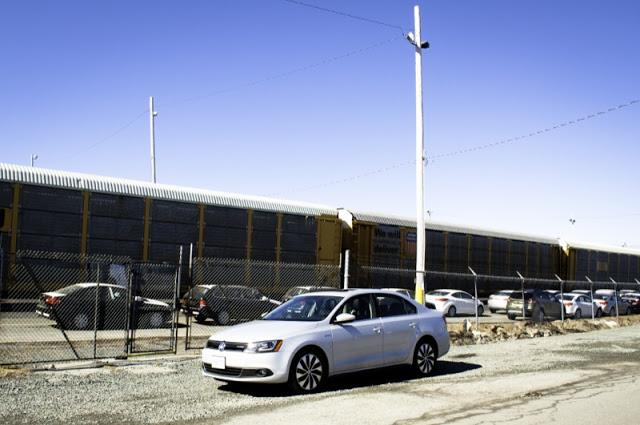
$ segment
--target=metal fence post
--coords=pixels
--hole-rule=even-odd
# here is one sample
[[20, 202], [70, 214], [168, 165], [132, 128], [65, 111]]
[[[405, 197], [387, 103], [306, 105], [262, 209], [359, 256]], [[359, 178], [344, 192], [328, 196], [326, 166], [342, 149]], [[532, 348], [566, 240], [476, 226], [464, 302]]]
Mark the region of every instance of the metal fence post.
[[526, 317], [525, 310], [526, 302], [525, 304], [524, 287], [525, 280], [524, 277], [518, 272], [520, 271], [516, 271], [521, 280], [521, 290], [523, 306], [522, 309], [522, 318], [525, 319]]
[[565, 310], [563, 292], [563, 282], [561, 278], [557, 275], [555, 275], [555, 276], [560, 283], [560, 292], [561, 312], [561, 321], [564, 322], [565, 318]]
[[617, 283], [614, 279], [610, 277], [610, 279], [614, 284], [614, 296], [616, 308], [616, 321], [619, 326], [619, 311], [618, 298]]
[[350, 254], [350, 250], [347, 249], [345, 252], [345, 258], [344, 279], [344, 286], [343, 284], [344, 289], [348, 289], [349, 287], [349, 270]]
[[477, 275], [474, 270], [470, 267], [468, 267], [468, 268], [474, 276], [474, 287], [475, 307], [476, 328], [476, 331], [478, 331], [479, 314], [478, 313], [478, 305], [479, 299], [478, 301], [477, 280]]
[[593, 297], [593, 283], [589, 277], [587, 276], [585, 276], [586, 280], [590, 283], [590, 295], [592, 303], [592, 321], [595, 321], [595, 310], [596, 310]]

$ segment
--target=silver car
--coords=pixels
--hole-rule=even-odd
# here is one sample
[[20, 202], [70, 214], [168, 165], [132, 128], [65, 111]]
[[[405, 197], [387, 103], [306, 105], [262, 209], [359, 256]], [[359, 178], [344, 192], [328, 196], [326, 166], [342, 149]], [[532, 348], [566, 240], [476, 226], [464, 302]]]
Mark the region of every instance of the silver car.
[[319, 390], [329, 377], [345, 373], [396, 365], [412, 365], [419, 376], [430, 375], [437, 359], [449, 352], [450, 342], [445, 319], [442, 314], [429, 309], [403, 295], [391, 291], [368, 289], [357, 289], [346, 291], [327, 291], [310, 293], [297, 296], [277, 308], [259, 320], [234, 326], [213, 334], [209, 339], [202, 353], [203, 374], [221, 381], [260, 383], [287, 383], [295, 393], [309, 393]]

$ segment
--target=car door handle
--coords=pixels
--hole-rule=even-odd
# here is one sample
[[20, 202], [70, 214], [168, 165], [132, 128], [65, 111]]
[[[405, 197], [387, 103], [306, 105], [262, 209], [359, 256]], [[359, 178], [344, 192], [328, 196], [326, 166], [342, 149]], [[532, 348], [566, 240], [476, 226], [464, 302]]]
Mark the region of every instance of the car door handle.
[[374, 332], [379, 333], [381, 332], [381, 327], [374, 327], [373, 330]]
[[413, 328], [417, 327], [416, 326], [416, 323], [415, 322], [411, 322], [410, 324], [409, 322], [409, 326]]

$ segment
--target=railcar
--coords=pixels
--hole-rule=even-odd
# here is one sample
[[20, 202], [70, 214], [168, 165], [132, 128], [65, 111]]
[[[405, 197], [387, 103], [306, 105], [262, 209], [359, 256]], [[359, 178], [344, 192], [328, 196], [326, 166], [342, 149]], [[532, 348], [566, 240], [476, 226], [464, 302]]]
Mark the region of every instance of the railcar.
[[124, 256], [135, 262], [177, 264], [180, 246], [193, 246], [193, 255], [198, 258], [218, 258], [326, 265], [339, 265], [341, 250], [341, 226], [336, 209], [320, 205], [285, 201], [173, 186], [6, 164], [0, 164], [0, 244], [4, 258], [3, 282], [8, 275], [16, 251], [29, 250], [94, 255], [98, 254]]

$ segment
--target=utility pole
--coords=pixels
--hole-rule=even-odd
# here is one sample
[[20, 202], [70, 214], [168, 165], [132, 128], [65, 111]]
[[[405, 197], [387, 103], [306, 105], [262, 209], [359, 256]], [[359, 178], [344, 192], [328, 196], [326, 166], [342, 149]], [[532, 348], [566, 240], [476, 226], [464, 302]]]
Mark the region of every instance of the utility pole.
[[421, 42], [421, 24], [420, 20], [419, 5], [414, 6], [414, 26], [415, 36], [411, 32], [407, 36], [408, 41], [415, 46], [416, 99], [416, 189], [417, 219], [416, 274], [416, 279], [415, 294], [416, 300], [424, 305], [424, 285], [426, 244], [425, 239], [424, 198], [424, 145], [423, 112], [422, 73], [422, 57], [421, 50], [429, 47], [429, 42]]
[[154, 123], [154, 119], [157, 114], [154, 110], [153, 103], [153, 97], [150, 97], [150, 139], [151, 147], [150, 145], [151, 155], [151, 179], [152, 183], [156, 183], [155, 155], [155, 144]]

